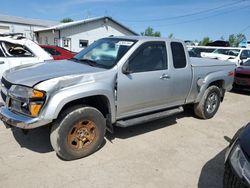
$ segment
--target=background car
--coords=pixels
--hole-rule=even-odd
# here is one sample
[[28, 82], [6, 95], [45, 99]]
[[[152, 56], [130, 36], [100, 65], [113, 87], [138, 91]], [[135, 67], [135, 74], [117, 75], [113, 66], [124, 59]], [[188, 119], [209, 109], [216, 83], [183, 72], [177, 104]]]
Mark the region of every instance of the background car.
[[230, 144], [226, 154], [225, 167], [223, 185], [224, 188], [246, 188], [250, 187], [250, 122], [249, 124], [238, 131], [235, 135]]
[[10, 34], [0, 34], [0, 79], [2, 76], [3, 72], [14, 67], [27, 64], [31, 64], [43, 62], [47, 60], [51, 60], [54, 58], [47, 53], [38, 45], [34, 42], [22, 36], [21, 34], [17, 33], [14, 33]]
[[76, 53], [63, 48], [58, 46], [48, 45], [40, 45], [45, 51], [52, 55], [52, 56], [54, 60], [58, 60], [69, 59], [75, 56], [76, 54]]
[[217, 40], [217, 41], [212, 42], [207, 44], [207, 46], [212, 46], [225, 47], [229, 47], [230, 45], [228, 41]]
[[192, 56], [190, 57], [201, 57], [201, 53], [204, 52], [212, 52], [217, 48], [212, 47], [200, 46], [187, 46], [187, 48], [190, 53], [188, 53]]
[[250, 89], [250, 60], [247, 61], [243, 63], [242, 62], [240, 66], [236, 68], [235, 72], [235, 76], [234, 83], [233, 87], [236, 89], [238, 88], [238, 89], [242, 88], [240, 89]]
[[226, 47], [222, 48], [219, 48], [215, 50], [212, 52], [201, 52], [201, 57], [208, 58], [216, 59], [224, 61], [229, 61], [235, 63], [238, 67], [240, 64], [241, 63], [247, 61], [249, 58], [250, 60], [250, 49], [244, 48], [231, 48]]

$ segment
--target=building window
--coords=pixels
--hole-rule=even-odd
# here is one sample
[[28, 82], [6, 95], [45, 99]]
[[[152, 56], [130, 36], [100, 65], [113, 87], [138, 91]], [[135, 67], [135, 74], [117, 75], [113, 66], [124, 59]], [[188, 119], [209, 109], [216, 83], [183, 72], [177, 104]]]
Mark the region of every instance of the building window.
[[80, 48], [84, 48], [88, 46], [88, 40], [79, 40], [79, 46]]
[[70, 39], [64, 38], [63, 41], [63, 47], [68, 47], [66, 48], [70, 47]]

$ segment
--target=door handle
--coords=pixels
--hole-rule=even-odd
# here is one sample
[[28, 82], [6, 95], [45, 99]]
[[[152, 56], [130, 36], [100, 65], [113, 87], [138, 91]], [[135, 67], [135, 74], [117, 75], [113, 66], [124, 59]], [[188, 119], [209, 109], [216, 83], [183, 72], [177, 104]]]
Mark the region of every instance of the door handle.
[[0, 64], [4, 64], [5, 62], [4, 61], [0, 61]]
[[162, 79], [170, 79], [172, 77], [168, 76], [170, 75], [164, 74], [159, 78]]

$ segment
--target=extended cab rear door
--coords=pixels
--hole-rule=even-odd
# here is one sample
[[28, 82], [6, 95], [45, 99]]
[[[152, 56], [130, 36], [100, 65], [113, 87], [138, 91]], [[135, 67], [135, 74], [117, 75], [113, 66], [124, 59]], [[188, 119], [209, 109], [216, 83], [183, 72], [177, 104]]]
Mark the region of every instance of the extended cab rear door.
[[190, 59], [186, 49], [184, 46], [183, 42], [177, 41], [172, 41], [171, 43], [170, 41], [170, 46], [172, 59], [172, 63], [170, 64], [171, 68], [171, 79], [173, 83], [172, 88], [171, 87], [173, 94], [171, 97], [172, 105], [175, 106], [184, 104], [190, 90], [192, 82], [192, 69], [190, 63]]
[[129, 58], [127, 62], [123, 66], [127, 67], [127, 73], [120, 71], [118, 72], [117, 87], [117, 115], [118, 119], [152, 111], [156, 110], [161, 109], [168, 106], [168, 101], [172, 96], [172, 87], [171, 76], [170, 71], [168, 65], [168, 57], [166, 47], [166, 42], [162, 41], [155, 41], [153, 42], [146, 42], [141, 45]]

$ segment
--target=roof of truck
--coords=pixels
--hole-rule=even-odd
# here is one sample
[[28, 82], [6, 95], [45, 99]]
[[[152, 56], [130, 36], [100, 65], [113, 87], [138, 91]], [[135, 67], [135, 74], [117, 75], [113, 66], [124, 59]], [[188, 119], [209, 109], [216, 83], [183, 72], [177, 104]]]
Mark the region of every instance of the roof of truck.
[[119, 36], [109, 37], [111, 38], [115, 38], [124, 39], [131, 40], [146, 41], [176, 41], [183, 42], [182, 40], [176, 39], [172, 39], [160, 37], [143, 36], [136, 36], [132, 35], [134, 36]]

